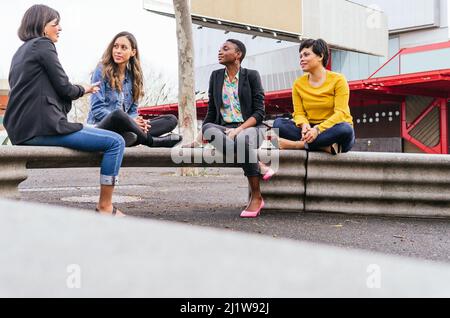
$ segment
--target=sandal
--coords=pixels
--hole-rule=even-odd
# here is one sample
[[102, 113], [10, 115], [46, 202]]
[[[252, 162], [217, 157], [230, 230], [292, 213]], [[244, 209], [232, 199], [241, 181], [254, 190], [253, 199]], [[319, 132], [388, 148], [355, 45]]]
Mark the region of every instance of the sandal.
[[340, 144], [335, 143], [330, 146], [331, 150], [331, 154], [334, 155], [336, 155], [342, 152], [342, 149]]
[[[116, 216], [117, 210], [117, 209], [113, 204], [113, 209], [111, 214], [112, 216]], [[100, 213], [101, 213], [99, 209], [97, 208], [95, 208], [95, 212]]]
[[262, 176], [263, 181], [268, 181], [275, 175], [275, 171], [273, 170], [274, 169], [268, 168], [267, 172]]

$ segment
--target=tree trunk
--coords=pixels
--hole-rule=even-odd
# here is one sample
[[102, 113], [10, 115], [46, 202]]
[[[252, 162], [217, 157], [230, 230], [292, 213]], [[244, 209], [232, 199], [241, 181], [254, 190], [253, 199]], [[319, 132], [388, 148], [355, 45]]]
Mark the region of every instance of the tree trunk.
[[[181, 133], [183, 137], [183, 143], [189, 143], [194, 141], [197, 136], [197, 121], [195, 99], [194, 55], [192, 31], [192, 21], [189, 3], [189, 0], [173, 0], [176, 22], [176, 28], [178, 48], [178, 66], [179, 88], [178, 104], [179, 118], [179, 125]], [[181, 168], [181, 175], [197, 175], [197, 169], [187, 168]]]

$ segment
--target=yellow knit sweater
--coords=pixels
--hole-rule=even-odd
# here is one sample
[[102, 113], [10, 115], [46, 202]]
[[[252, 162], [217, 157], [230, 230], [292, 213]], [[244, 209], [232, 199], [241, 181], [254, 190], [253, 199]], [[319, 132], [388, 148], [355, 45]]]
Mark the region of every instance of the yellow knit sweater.
[[294, 109], [293, 118], [297, 126], [309, 123], [312, 126], [320, 124], [318, 127], [321, 132], [328, 129], [339, 123], [346, 122], [353, 126], [353, 119], [350, 113], [349, 102], [350, 93], [348, 83], [343, 75], [335, 72], [327, 71], [327, 78], [322, 86], [315, 88], [309, 84], [309, 73], [298, 78], [294, 83], [292, 92]]

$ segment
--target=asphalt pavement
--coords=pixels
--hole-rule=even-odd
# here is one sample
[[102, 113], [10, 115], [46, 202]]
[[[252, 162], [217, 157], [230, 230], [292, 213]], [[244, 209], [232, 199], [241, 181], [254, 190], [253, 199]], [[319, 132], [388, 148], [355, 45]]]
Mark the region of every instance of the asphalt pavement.
[[[247, 204], [247, 182], [240, 169], [199, 169], [199, 177], [178, 177], [177, 169], [147, 168], [122, 168], [121, 173], [121, 182], [115, 193], [116, 205], [125, 213], [134, 217], [155, 219], [207, 227], [220, 228], [233, 232], [247, 232], [265, 236], [273, 239], [284, 238], [333, 246], [379, 252], [389, 254], [450, 263], [450, 220], [385, 217], [377, 217], [358, 215], [303, 213], [263, 212], [258, 219], [243, 220], [238, 215]], [[22, 200], [83, 209], [88, 213], [93, 213], [99, 190], [99, 169], [87, 168], [85, 169], [61, 169], [29, 170], [29, 178], [20, 185]]]

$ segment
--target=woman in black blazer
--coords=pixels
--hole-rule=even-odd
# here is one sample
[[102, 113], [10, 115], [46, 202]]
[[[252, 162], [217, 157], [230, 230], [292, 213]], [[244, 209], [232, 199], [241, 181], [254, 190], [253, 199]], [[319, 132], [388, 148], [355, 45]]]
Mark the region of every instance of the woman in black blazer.
[[19, 37], [24, 43], [17, 51], [12, 60], [9, 78], [10, 92], [8, 104], [4, 119], [4, 125], [13, 144], [18, 145], [51, 146], [60, 146], [84, 151], [103, 152], [100, 177], [101, 189], [99, 201], [96, 210], [103, 214], [123, 216], [112, 204], [112, 196], [122, 161], [125, 144], [123, 137], [113, 132], [89, 127], [85, 127], [81, 124], [68, 122], [67, 115], [72, 106], [72, 101], [77, 99], [88, 93], [95, 93], [99, 90], [98, 85], [88, 86], [72, 85], [60, 64], [54, 43], [58, 41], [61, 30], [59, 13], [53, 9], [44, 5], [34, 5], [25, 12], [19, 31]]
[[[263, 139], [263, 134], [266, 129], [262, 122], [265, 116], [264, 101], [264, 94], [259, 73], [254, 70], [242, 68], [241, 65], [246, 53], [245, 45], [240, 41], [233, 39], [229, 39], [220, 48], [218, 58], [220, 64], [224, 65], [225, 69], [217, 70], [213, 72], [210, 78], [208, 111], [202, 127], [203, 139], [209, 141], [220, 151], [226, 155], [227, 161], [237, 159], [237, 163], [242, 164], [245, 175], [248, 179], [251, 190], [251, 197], [247, 207], [240, 215], [244, 218], [256, 218], [264, 206], [264, 202], [260, 190], [260, 181], [262, 164], [258, 163], [257, 151]], [[274, 172], [269, 169], [263, 174], [266, 181]]]

